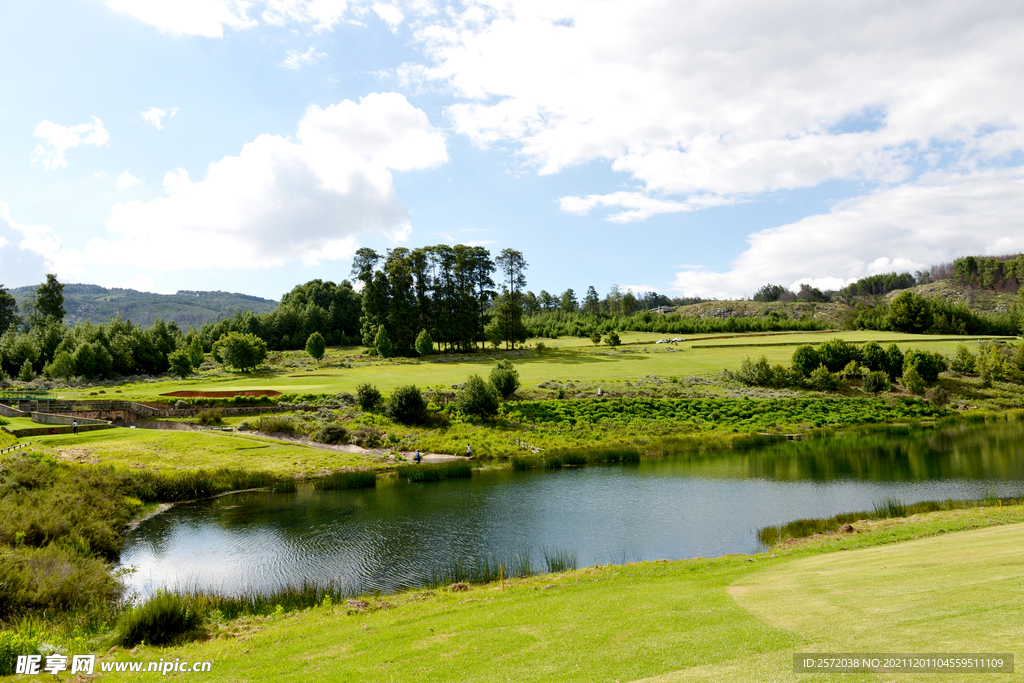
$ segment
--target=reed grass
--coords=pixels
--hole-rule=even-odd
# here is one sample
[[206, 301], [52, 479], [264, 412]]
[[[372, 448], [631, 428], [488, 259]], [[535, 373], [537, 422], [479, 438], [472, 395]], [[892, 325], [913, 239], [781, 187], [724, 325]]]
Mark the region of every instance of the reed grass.
[[446, 479], [467, 478], [472, 476], [472, 469], [469, 463], [465, 461], [459, 460], [429, 464], [410, 464], [400, 466], [397, 470], [399, 476], [413, 483], [440, 481]]
[[280, 611], [288, 612], [299, 611], [324, 604], [326, 598], [335, 603], [359, 596], [360, 590], [334, 581], [322, 582], [305, 581], [300, 584], [291, 584], [272, 589], [248, 589], [236, 595], [207, 591], [195, 588], [172, 591], [172, 593], [192, 605], [196, 611], [202, 614], [217, 612], [226, 619], [233, 619], [243, 616], [262, 616], [276, 613]]
[[362, 469], [360, 470], [345, 470], [332, 473], [314, 480], [314, 489], [320, 491], [366, 488], [375, 487], [377, 478], [375, 470]]
[[559, 573], [577, 569], [577, 554], [575, 550], [544, 547], [542, 551], [546, 568], [548, 573]]
[[1002, 505], [1017, 505], [1024, 504], [1024, 492], [1019, 492], [1016, 498], [998, 498], [986, 490], [986, 497], [981, 500], [966, 500], [924, 501], [912, 504], [905, 504], [893, 498], [887, 498], [875, 504], [872, 511], [846, 513], [827, 518], [803, 519], [793, 521], [784, 525], [763, 527], [758, 532], [758, 540], [768, 548], [790, 538], [804, 538], [819, 534], [834, 534], [844, 525], [863, 520], [872, 520], [896, 518], [903, 518], [913, 515], [932, 512], [981, 507], [996, 507]]

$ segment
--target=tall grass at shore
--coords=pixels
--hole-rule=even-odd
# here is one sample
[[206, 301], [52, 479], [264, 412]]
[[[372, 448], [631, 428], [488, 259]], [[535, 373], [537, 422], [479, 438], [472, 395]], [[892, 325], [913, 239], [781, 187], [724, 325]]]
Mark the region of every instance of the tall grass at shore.
[[591, 464], [618, 463], [637, 463], [641, 458], [641, 451], [634, 447], [618, 445], [613, 446], [592, 448], [585, 450], [571, 450], [557, 451], [540, 456], [513, 456], [510, 460], [513, 470], [544, 469], [559, 469], [565, 467], [581, 466]]
[[804, 538], [819, 534], [833, 534], [840, 530], [844, 525], [863, 520], [876, 520], [908, 517], [912, 515], [941, 511], [983, 507], [994, 507], [1024, 504], [1024, 492], [1018, 493], [1018, 497], [1000, 498], [986, 491], [986, 497], [981, 500], [963, 500], [927, 501], [911, 504], [905, 504], [893, 498], [887, 498], [875, 504], [872, 511], [846, 513], [827, 518], [801, 519], [782, 525], [761, 528], [758, 532], [758, 540], [768, 548], [788, 539]]
[[314, 490], [323, 491], [350, 489], [367, 488], [376, 486], [377, 476], [374, 470], [364, 469], [360, 470], [348, 470], [335, 472], [313, 481]]
[[412, 483], [440, 481], [444, 479], [467, 478], [472, 476], [472, 468], [468, 462], [460, 460], [427, 464], [412, 464], [399, 466], [397, 470], [399, 476]]

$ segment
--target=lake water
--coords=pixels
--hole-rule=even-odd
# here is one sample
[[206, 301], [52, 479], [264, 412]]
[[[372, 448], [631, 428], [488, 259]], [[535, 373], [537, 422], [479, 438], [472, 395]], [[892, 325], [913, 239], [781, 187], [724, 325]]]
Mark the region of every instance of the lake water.
[[121, 563], [138, 567], [130, 586], [146, 595], [165, 587], [192, 587], [229, 592], [314, 581], [335, 581], [359, 591], [389, 591], [426, 584], [435, 568], [457, 559], [506, 558], [528, 552], [536, 564], [546, 547], [573, 551], [580, 566], [645, 559], [676, 559], [758, 551], [757, 529], [800, 519], [866, 510], [890, 496], [908, 504], [924, 500], [979, 499], [988, 494], [1014, 498], [1024, 493], [1024, 422], [1003, 422], [899, 433], [881, 433], [791, 442], [756, 451], [670, 457], [626, 465], [591, 466], [551, 471], [481, 471], [469, 479], [420, 484], [383, 480], [376, 489], [318, 492], [307, 486], [289, 494], [250, 492], [178, 506], [141, 524], [129, 537]]

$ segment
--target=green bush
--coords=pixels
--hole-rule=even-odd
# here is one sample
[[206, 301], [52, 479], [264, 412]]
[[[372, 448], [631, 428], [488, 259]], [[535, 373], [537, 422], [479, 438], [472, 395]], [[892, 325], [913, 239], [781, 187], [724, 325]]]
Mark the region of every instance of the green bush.
[[860, 349], [842, 339], [836, 338], [823, 342], [817, 349], [819, 363], [825, 365], [830, 372], [837, 373], [842, 371], [851, 361], [859, 361], [863, 358]]
[[839, 388], [840, 384], [839, 377], [834, 373], [830, 371], [823, 365], [819, 365], [819, 367], [812, 371], [808, 379], [808, 385], [812, 388], [819, 391], [833, 391]]
[[357, 445], [363, 448], [375, 448], [380, 447], [383, 441], [381, 432], [375, 428], [369, 425], [362, 425], [352, 433], [352, 441]]
[[903, 374], [901, 379], [901, 383], [906, 390], [919, 395], [924, 393], [926, 386], [927, 385], [914, 365], [908, 365]]
[[401, 424], [418, 424], [426, 421], [427, 405], [419, 388], [414, 385], [406, 385], [397, 388], [390, 394], [385, 405], [385, 413], [392, 420]]
[[923, 351], [916, 349], [911, 349], [904, 355], [903, 364], [904, 376], [906, 373], [906, 369], [911, 367], [915, 369], [921, 380], [928, 384], [934, 384], [938, 379], [938, 375], [949, 367], [943, 355], [933, 352]]
[[956, 349], [956, 353], [953, 360], [949, 366], [952, 370], [961, 374], [975, 374], [977, 363], [975, 356], [965, 344], [959, 344]]
[[123, 646], [131, 647], [141, 643], [152, 645], [166, 645], [181, 641], [190, 634], [198, 634], [202, 629], [204, 620], [202, 611], [187, 598], [171, 593], [159, 593], [142, 605], [123, 614], [117, 624], [118, 640]]
[[884, 371], [886, 366], [886, 353], [876, 341], [869, 341], [861, 347], [861, 364], [865, 367], [872, 371]]
[[368, 383], [364, 383], [357, 386], [357, 400], [362, 410], [367, 411], [371, 410], [379, 404], [382, 397], [381, 393], [375, 386]]
[[377, 477], [375, 470], [363, 469], [361, 470], [350, 470], [335, 472], [315, 480], [314, 479], [314, 490], [333, 490], [367, 488], [376, 486]]
[[430, 355], [434, 349], [433, 345], [434, 343], [431, 336], [426, 329], [423, 329], [416, 338], [415, 343], [415, 348], [417, 353], [422, 356]]
[[460, 412], [466, 415], [484, 418], [497, 415], [500, 405], [498, 393], [494, 386], [486, 382], [478, 375], [473, 374], [468, 378], [465, 386], [459, 393], [456, 399], [456, 406]]
[[892, 343], [886, 350], [882, 369], [889, 377], [891, 381], [895, 381], [901, 376], [903, 369], [904, 356], [896, 343]]
[[286, 416], [275, 415], [273, 416], [262, 416], [251, 423], [254, 429], [261, 432], [268, 433], [277, 433], [296, 434], [302, 432], [301, 425], [290, 417]]
[[336, 423], [330, 423], [318, 429], [312, 437], [314, 441], [327, 444], [343, 444], [348, 443], [349, 436], [348, 431], [343, 425]]
[[815, 348], [809, 344], [804, 344], [797, 347], [794, 351], [791, 361], [793, 370], [806, 378], [816, 369], [821, 365], [821, 361]]
[[520, 386], [520, 380], [519, 375], [510, 361], [506, 360], [500, 360], [492, 370], [489, 377], [491, 383], [503, 399], [508, 400], [513, 396]]
[[218, 425], [223, 424], [223, 411], [218, 408], [210, 408], [199, 411], [196, 415], [195, 418], [198, 423], [204, 425]]
[[40, 614], [45, 611], [50, 614], [105, 607], [114, 603], [121, 595], [123, 588], [110, 574], [108, 564], [101, 559], [83, 556], [79, 550], [52, 544], [41, 548], [23, 547], [5, 552], [0, 568], [0, 620], [5, 621], [31, 614]]
[[888, 391], [892, 388], [887, 374], [881, 371], [873, 371], [864, 376], [862, 387], [865, 391], [870, 393], [877, 394], [883, 391]]

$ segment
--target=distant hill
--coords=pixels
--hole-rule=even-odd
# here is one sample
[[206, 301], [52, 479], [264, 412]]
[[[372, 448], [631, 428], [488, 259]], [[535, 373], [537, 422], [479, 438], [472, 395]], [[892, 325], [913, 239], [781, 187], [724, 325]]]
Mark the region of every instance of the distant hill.
[[[90, 319], [93, 323], [103, 323], [118, 314], [138, 325], [149, 327], [158, 316], [167, 322], [174, 321], [183, 331], [192, 326], [198, 327], [207, 322], [228, 316], [239, 310], [250, 310], [256, 312], [270, 311], [277, 307], [278, 302], [254, 296], [220, 291], [194, 291], [180, 290], [174, 295], [157, 294], [117, 288], [110, 289], [96, 285], [66, 284], [64, 289], [65, 307], [67, 311], [65, 323], [72, 324]], [[9, 290], [18, 302], [19, 310], [23, 315], [35, 297], [35, 285]]]

